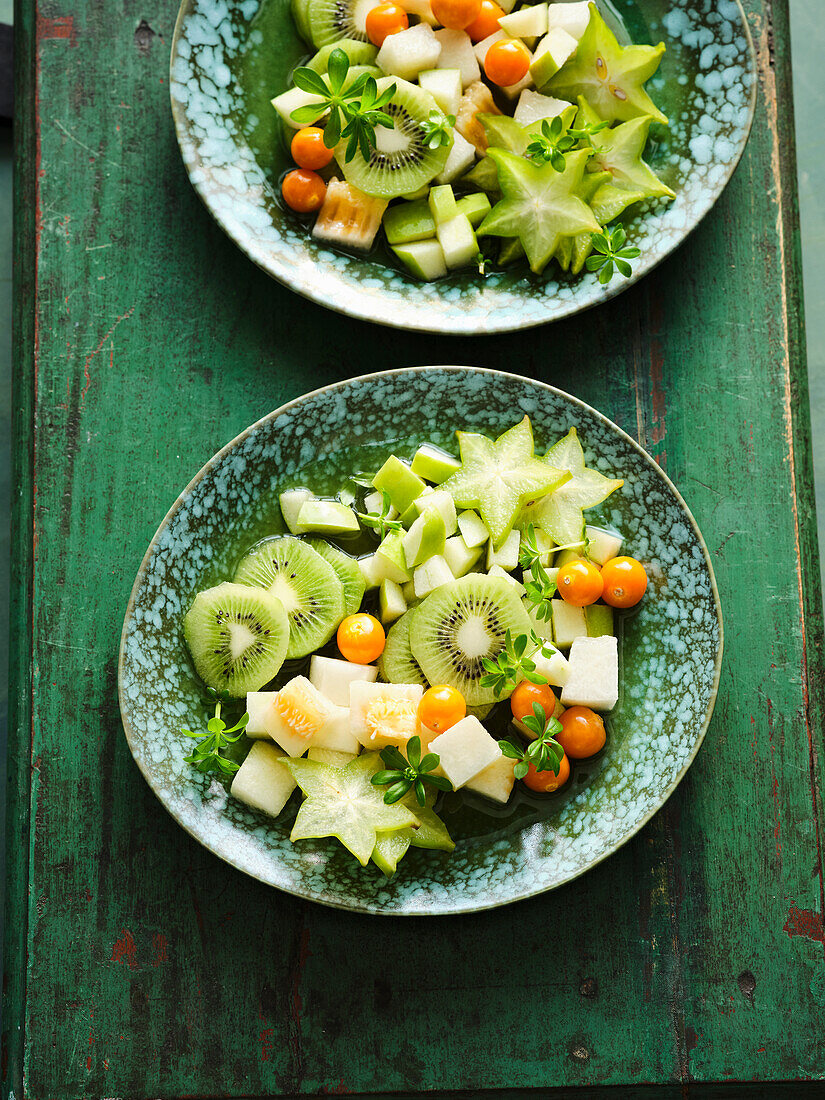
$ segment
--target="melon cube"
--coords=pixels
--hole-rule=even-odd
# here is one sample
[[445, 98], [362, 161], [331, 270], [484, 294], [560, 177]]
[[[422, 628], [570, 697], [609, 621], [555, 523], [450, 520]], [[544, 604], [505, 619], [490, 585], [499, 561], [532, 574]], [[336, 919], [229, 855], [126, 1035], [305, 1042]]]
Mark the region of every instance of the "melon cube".
[[421, 71], [435, 68], [439, 60], [442, 48], [431, 27], [425, 23], [421, 23], [407, 29], [388, 36], [381, 47], [376, 59], [376, 63], [386, 74], [413, 81]]
[[588, 542], [588, 554], [591, 560], [600, 565], [617, 556], [622, 548], [623, 537], [617, 533], [588, 525], [585, 529], [585, 535]]
[[437, 68], [450, 69], [458, 69], [461, 74], [462, 87], [466, 89], [469, 85], [480, 79], [480, 69], [474, 53], [472, 41], [465, 31], [445, 28], [435, 32], [435, 37], [442, 48]]
[[470, 790], [503, 804], [508, 801], [515, 783], [514, 770], [516, 761], [502, 755], [468, 781], [465, 785], [466, 789]]
[[493, 739], [478, 719], [473, 716], [468, 716], [434, 739], [430, 743], [429, 750], [439, 755], [441, 769], [455, 789], [463, 786], [491, 764], [500, 758], [502, 754], [497, 742]]
[[454, 576], [444, 556], [438, 555], [432, 557], [415, 569], [413, 575], [415, 594], [416, 598], [421, 599], [435, 589], [454, 580]]
[[421, 71], [418, 80], [420, 87], [431, 94], [444, 114], [456, 116], [462, 93], [462, 78], [460, 69], [449, 69], [443, 68]]
[[524, 7], [513, 13], [505, 15], [499, 19], [499, 24], [502, 29], [512, 36], [521, 38], [536, 37], [546, 34], [548, 27], [548, 3], [542, 3]]
[[464, 577], [471, 570], [481, 556], [481, 546], [468, 547], [464, 539], [460, 534], [446, 540], [444, 552], [444, 557], [454, 578]]
[[354, 754], [358, 753], [360, 748], [358, 740], [351, 734], [349, 708], [331, 704], [324, 723], [320, 729], [312, 736], [311, 747], [320, 748]]
[[458, 131], [453, 130], [453, 143], [443, 169], [436, 177], [436, 183], [441, 184], [448, 184], [461, 176], [472, 167], [475, 161], [476, 153], [475, 147], [462, 136]]
[[561, 702], [565, 707], [576, 705], [589, 707], [595, 710], [610, 711], [618, 702], [618, 652], [617, 639], [609, 634], [597, 638], [578, 637], [573, 643], [569, 657], [569, 675], [562, 691]]
[[417, 731], [417, 709], [424, 690], [421, 684], [400, 685], [357, 681], [350, 686], [350, 731], [365, 748], [380, 749], [390, 744], [402, 747]]
[[553, 599], [551, 603], [553, 631], [553, 635], [556, 646], [560, 648], [569, 648], [576, 639], [587, 636], [587, 629], [585, 616], [582, 608], [575, 607], [560, 599]]
[[388, 579], [400, 584], [410, 579], [411, 573], [407, 565], [404, 544], [405, 534], [401, 531], [393, 531], [386, 536], [375, 552], [375, 558], [376, 568], [382, 572], [380, 580]]
[[489, 538], [488, 529], [477, 513], [471, 510], [466, 510], [458, 515], [457, 520], [459, 530], [467, 546], [474, 547], [483, 545]]
[[479, 250], [476, 236], [472, 226], [467, 216], [463, 214], [459, 214], [436, 225], [436, 236], [443, 250], [448, 269], [459, 269], [469, 264], [477, 255]]
[[488, 571], [488, 575], [498, 577], [506, 581], [515, 588], [519, 597], [524, 596], [526, 589], [515, 577], [498, 565], [493, 565]]
[[230, 789], [231, 795], [250, 806], [274, 817], [281, 813], [297, 783], [283, 763], [284, 753], [273, 744], [261, 741], [254, 744], [234, 777]]
[[579, 2], [558, 2], [550, 4], [548, 10], [548, 28], [558, 27], [564, 30], [578, 41], [584, 33], [590, 20], [591, 6], [589, 0], [579, 0]]
[[249, 717], [245, 731], [246, 735], [252, 738], [271, 738], [274, 725], [274, 703], [277, 696], [277, 691], [259, 691], [248, 693], [246, 699], [246, 710]]
[[349, 721], [346, 708], [335, 706], [304, 676], [296, 676], [275, 694], [267, 719], [269, 735], [290, 756], [301, 756], [311, 744], [348, 751], [352, 750], [353, 742], [349, 735]]
[[337, 706], [348, 707], [350, 696], [350, 684], [355, 681], [376, 682], [378, 673], [377, 666], [362, 664], [331, 658], [316, 654], [311, 657], [309, 678], [314, 687], [331, 702]]
[[564, 686], [569, 676], [569, 665], [567, 660], [559, 650], [555, 650], [547, 657], [540, 649], [529, 658], [535, 663], [537, 673], [545, 677], [548, 683], [553, 686]]
[[519, 554], [521, 535], [519, 531], [514, 528], [498, 548], [494, 548], [491, 542], [488, 548], [487, 561], [487, 567], [488, 571], [496, 565], [509, 572], [517, 568], [519, 561]]
[[358, 559], [358, 565], [368, 590], [378, 587], [384, 578], [383, 570], [378, 562], [374, 553]]
[[513, 116], [516, 121], [525, 126], [546, 118], [552, 118], [558, 115], [572, 104], [554, 97], [542, 95], [529, 89], [525, 89], [521, 94]]

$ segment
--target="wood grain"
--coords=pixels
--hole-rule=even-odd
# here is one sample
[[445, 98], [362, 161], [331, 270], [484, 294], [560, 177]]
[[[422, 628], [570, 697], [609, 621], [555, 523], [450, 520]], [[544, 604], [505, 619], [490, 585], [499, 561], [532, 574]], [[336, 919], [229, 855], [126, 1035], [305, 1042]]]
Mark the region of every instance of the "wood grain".
[[[459, 1090], [508, 1099], [523, 1089], [566, 1096], [722, 1096], [797, 1096], [804, 1081], [821, 1083], [825, 975], [821, 844], [823, 640], [814, 529], [785, 0], [749, 2], [760, 70], [759, 115], [744, 159], [721, 202], [674, 257], [620, 298], [580, 318], [519, 336], [442, 340], [372, 328], [304, 302], [257, 271], [210, 221], [183, 173], [169, 117], [166, 73], [175, 6], [55, 2], [23, 7], [17, 29], [18, 178], [16, 278], [14, 643], [3, 1094], [17, 1097], [198, 1097]], [[519, 371], [559, 386], [596, 405], [648, 447], [680, 487], [710, 543], [726, 617], [728, 647], [716, 714], [697, 762], [662, 812], [620, 853], [573, 885], [508, 910], [457, 919], [378, 920], [330, 911], [273, 892], [231, 870], [197, 847], [163, 812], [130, 758], [117, 712], [115, 665], [122, 614], [144, 549], [174, 495], [221, 444], [270, 409], [306, 390], [370, 368], [447, 361]]]

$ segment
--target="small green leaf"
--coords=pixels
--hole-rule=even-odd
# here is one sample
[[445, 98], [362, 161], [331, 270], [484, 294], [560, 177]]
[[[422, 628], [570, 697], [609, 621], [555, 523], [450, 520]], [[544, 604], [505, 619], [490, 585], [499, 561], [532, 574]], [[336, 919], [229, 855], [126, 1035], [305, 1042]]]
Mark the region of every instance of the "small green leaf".
[[[293, 74], [293, 83], [301, 90], [321, 96], [326, 99], [329, 97], [330, 91], [322, 77], [313, 70], [307, 67], [300, 67], [295, 70]], [[333, 51], [338, 52], [343, 53], [343, 51]], [[331, 58], [329, 67], [331, 68]]]
[[384, 802], [389, 805], [398, 801], [409, 791], [412, 786], [412, 781], [408, 779], [402, 779], [391, 786], [384, 794]]

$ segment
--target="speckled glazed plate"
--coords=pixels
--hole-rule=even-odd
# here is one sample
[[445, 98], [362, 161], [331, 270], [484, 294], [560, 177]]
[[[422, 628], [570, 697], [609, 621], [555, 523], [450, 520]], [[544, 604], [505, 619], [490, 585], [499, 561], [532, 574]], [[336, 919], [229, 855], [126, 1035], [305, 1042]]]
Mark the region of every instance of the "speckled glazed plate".
[[[554, 388], [518, 376], [464, 367], [427, 367], [359, 377], [301, 397], [254, 424], [217, 454], [183, 491], [162, 523], [140, 567], [124, 622], [119, 669], [120, 710], [132, 754], [164, 806], [193, 837], [230, 864], [287, 892], [333, 906], [372, 913], [410, 915], [462, 913], [498, 906], [534, 895], [571, 880], [615, 851], [659, 809], [686, 771], [702, 742], [716, 695], [722, 651], [722, 623], [715, 581], [702, 537], [678, 492], [652, 459], [624, 432], [590, 407]], [[335, 841], [288, 841], [295, 803], [274, 822], [230, 798], [222, 782], [196, 772], [183, 761], [191, 745], [177, 731], [205, 719], [208, 703], [187, 655], [180, 622], [197, 590], [230, 577], [238, 557], [262, 536], [284, 531], [276, 498], [280, 489], [300, 483], [331, 493], [352, 471], [375, 469], [391, 451], [410, 456], [423, 439], [454, 449], [454, 428], [498, 434], [526, 412], [532, 419], [539, 453], [575, 424], [581, 436], [589, 464], [625, 479], [624, 489], [610, 497], [602, 517], [625, 533], [627, 550], [649, 564], [650, 588], [639, 612], [620, 624], [621, 699], [608, 720], [609, 740], [600, 756], [576, 765], [562, 793], [538, 797], [520, 789], [505, 808], [458, 794], [447, 795], [442, 813], [458, 847], [450, 854], [411, 849], [390, 883], [374, 866], [363, 868]]]
[[421, 283], [391, 265], [391, 254], [379, 248], [365, 259], [335, 251], [311, 238], [297, 216], [279, 206], [278, 180], [291, 164], [278, 119], [268, 100], [286, 88], [289, 73], [308, 53], [295, 31], [286, 0], [183, 0], [172, 48], [170, 85], [173, 112], [183, 159], [192, 182], [218, 223], [255, 263], [298, 293], [345, 314], [390, 326], [451, 334], [482, 334], [524, 328], [568, 316], [614, 296], [665, 258], [701, 220], [721, 193], [739, 159], [748, 136], [755, 103], [755, 62], [749, 30], [738, 0], [612, 0], [610, 6], [636, 43], [666, 41], [667, 51], [658, 75], [649, 84], [656, 101], [672, 122], [669, 130], [655, 126], [651, 166], [678, 195], [673, 203], [653, 205], [627, 222], [628, 235], [643, 250], [632, 277], [601, 286], [593, 273], [570, 279], [551, 264], [542, 276], [531, 275], [523, 263], [483, 278], [466, 270], [434, 283]]

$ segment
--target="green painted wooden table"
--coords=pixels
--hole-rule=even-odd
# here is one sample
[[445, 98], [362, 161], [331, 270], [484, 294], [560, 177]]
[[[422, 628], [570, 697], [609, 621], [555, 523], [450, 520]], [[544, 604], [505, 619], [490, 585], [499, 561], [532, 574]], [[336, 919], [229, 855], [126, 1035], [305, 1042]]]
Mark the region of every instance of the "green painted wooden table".
[[[166, 73], [175, 6], [52, 0], [18, 13], [18, 137], [13, 654], [3, 1083], [8, 1097], [168, 1097], [450, 1091], [511, 1097], [529, 1089], [581, 1097], [824, 1094], [825, 943], [822, 866], [822, 618], [818, 588], [800, 288], [787, 0], [748, 0], [759, 61], [759, 108], [753, 136], [732, 184], [705, 223], [672, 259], [621, 298], [577, 320], [512, 338], [440, 340], [369, 328], [307, 304], [263, 276], [214, 228], [183, 173], [169, 116]], [[122, 735], [116, 699], [116, 653], [123, 611], [143, 550], [176, 492], [215, 450], [251, 421], [302, 391], [368, 368], [448, 361], [517, 370], [559, 385], [603, 409], [652, 451], [683, 491], [710, 543], [726, 615], [727, 649], [719, 700], [703, 751], [671, 801], [619, 855], [565, 889], [510, 909], [467, 918], [403, 921], [364, 918], [298, 902], [246, 879], [197, 847], [166, 815], [137, 772]]]

